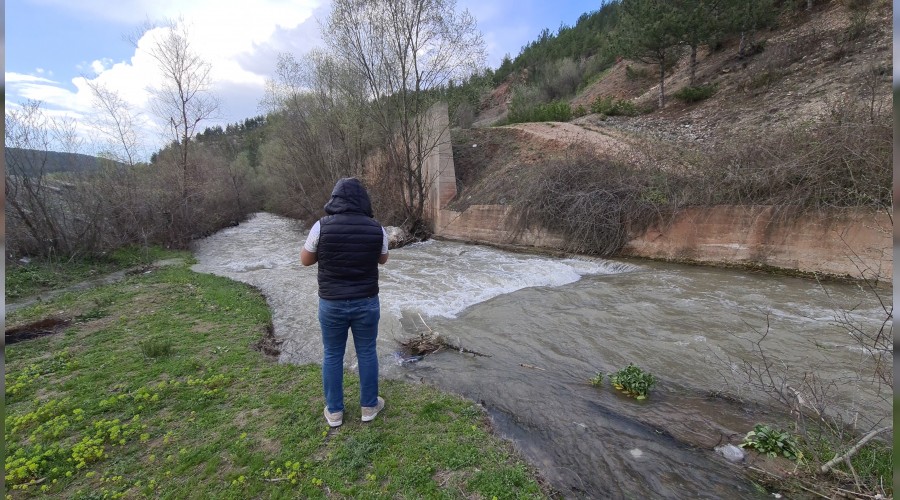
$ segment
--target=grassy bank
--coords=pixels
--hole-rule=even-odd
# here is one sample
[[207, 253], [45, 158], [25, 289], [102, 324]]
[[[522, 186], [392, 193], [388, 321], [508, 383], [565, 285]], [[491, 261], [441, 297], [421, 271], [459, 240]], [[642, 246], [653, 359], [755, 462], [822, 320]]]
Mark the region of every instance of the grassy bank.
[[116, 250], [105, 257], [76, 260], [36, 260], [7, 264], [5, 272], [5, 296], [7, 303], [35, 295], [47, 290], [62, 288], [109, 273], [151, 263], [167, 255], [165, 251], [157, 247], [142, 248], [129, 247]]
[[381, 390], [388, 408], [370, 425], [359, 422], [358, 378], [348, 374], [346, 387], [348, 406], [343, 426], [331, 431], [323, 420], [320, 367], [279, 365], [255, 348], [271, 323], [264, 297], [250, 287], [219, 277], [193, 273], [186, 265], [152, 269], [115, 284], [69, 295], [13, 313], [6, 319], [9, 328], [52, 316], [72, 322], [55, 333], [6, 346], [5, 419], [7, 498], [50, 496], [70, 498], [290, 498], [299, 497], [514, 498], [546, 496], [532, 473], [490, 430], [483, 412], [471, 402], [419, 385], [385, 381]]

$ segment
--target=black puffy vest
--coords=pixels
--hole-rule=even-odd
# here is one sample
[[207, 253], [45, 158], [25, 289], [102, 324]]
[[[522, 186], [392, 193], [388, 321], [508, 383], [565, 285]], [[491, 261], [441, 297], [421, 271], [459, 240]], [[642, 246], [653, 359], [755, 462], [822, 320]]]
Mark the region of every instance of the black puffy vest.
[[372, 217], [371, 202], [365, 189], [356, 178], [346, 178], [338, 181], [332, 193], [331, 200], [323, 207], [329, 215], [320, 219], [320, 235], [317, 249], [319, 296], [331, 300], [366, 298], [378, 295], [378, 261], [383, 245], [383, 230], [381, 224]]
[[359, 214], [338, 214], [324, 217], [320, 221], [320, 236], [317, 250], [319, 297], [330, 300], [366, 298], [377, 295], [379, 291], [378, 282], [378, 259], [381, 253], [383, 242], [382, 226], [372, 218]]

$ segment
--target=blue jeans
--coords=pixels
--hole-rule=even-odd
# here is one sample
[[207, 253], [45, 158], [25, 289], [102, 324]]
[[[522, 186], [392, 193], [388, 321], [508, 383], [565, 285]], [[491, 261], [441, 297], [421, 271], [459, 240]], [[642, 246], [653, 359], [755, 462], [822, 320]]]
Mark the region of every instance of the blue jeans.
[[376, 344], [380, 314], [380, 302], [378, 296], [367, 298], [343, 300], [329, 300], [320, 298], [318, 315], [321, 327], [324, 351], [322, 371], [322, 377], [326, 404], [329, 412], [344, 411], [343, 378], [343, 361], [348, 335], [348, 329], [352, 331], [354, 345], [357, 356], [360, 381], [360, 405], [366, 407], [377, 406], [378, 386], [378, 363]]

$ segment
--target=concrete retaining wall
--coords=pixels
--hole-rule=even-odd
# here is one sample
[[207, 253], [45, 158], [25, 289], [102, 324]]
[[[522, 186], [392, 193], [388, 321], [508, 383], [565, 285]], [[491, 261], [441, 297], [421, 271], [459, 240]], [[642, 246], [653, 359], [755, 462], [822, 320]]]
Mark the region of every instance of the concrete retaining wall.
[[[717, 264], [737, 264], [758, 265], [859, 278], [878, 274], [882, 280], [893, 281], [892, 247], [892, 224], [886, 214], [863, 210], [838, 210], [818, 212], [797, 218], [781, 218], [771, 206], [717, 206], [682, 210], [671, 222], [637, 235], [628, 242], [621, 253], [627, 256]], [[449, 138], [446, 105], [431, 109], [429, 119], [440, 136], [440, 147], [434, 148], [428, 161], [428, 178], [433, 180], [427, 212], [430, 216], [434, 235], [447, 239], [501, 245], [516, 245], [562, 250], [565, 242], [560, 235], [541, 229], [518, 230], [507, 205], [474, 205], [461, 212], [445, 208], [456, 194], [455, 173]]]
[[[860, 278], [878, 273], [883, 280], [892, 281], [892, 227], [888, 216], [861, 210], [820, 212], [795, 219], [779, 219], [772, 207], [748, 206], [720, 206], [688, 209], [678, 214], [669, 225], [653, 228], [629, 241], [620, 254], [625, 256], [719, 264], [737, 264], [758, 265]], [[441, 209], [435, 229], [436, 236], [454, 240], [503, 245], [517, 245], [556, 249], [564, 248], [564, 240], [557, 234], [543, 230], [516, 231], [507, 206], [491, 205], [474, 205], [463, 212]]]

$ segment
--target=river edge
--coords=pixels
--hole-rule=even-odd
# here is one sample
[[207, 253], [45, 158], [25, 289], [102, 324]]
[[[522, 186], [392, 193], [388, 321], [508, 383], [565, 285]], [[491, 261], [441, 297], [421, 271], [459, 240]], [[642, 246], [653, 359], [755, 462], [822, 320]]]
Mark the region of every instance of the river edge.
[[[717, 269], [727, 269], [767, 275], [797, 278], [826, 283], [864, 283], [868, 282], [887, 287], [886, 293], [893, 291], [892, 282], [883, 280], [871, 280], [846, 274], [833, 274], [821, 272], [804, 271], [799, 269], [774, 266], [752, 262], [726, 262], [702, 260], [685, 258], [671, 258], [619, 255], [615, 255], [607, 258], [613, 260], [632, 263], [649, 262], [657, 262]], [[553, 248], [528, 245], [521, 245], [465, 240], [434, 235], [433, 240], [452, 242], [476, 246], [484, 246], [514, 253], [544, 256], [558, 258], [597, 258], [597, 256], [569, 252]]]
[[[77, 382], [76, 370], [110, 378], [110, 383], [90, 382], [97, 386], [66, 402], [89, 411], [84, 422], [91, 429], [98, 398], [105, 398], [110, 389], [124, 397], [156, 390], [160, 401], [144, 402], [140, 410], [150, 448], [134, 439], [107, 451], [114, 461], [100, 460], [68, 477], [65, 466], [42, 472], [48, 480], [42, 492], [74, 494], [86, 488], [106, 492], [127, 491], [159, 494], [176, 492], [166, 488], [167, 469], [186, 460], [184, 467], [196, 466], [197, 453], [229, 456], [237, 447], [266, 458], [248, 463], [231, 457], [227, 475], [214, 467], [178, 480], [188, 489], [177, 489], [187, 496], [204, 490], [213, 497], [247, 498], [258, 494], [285, 495], [292, 491], [305, 497], [331, 489], [353, 496], [375, 494], [387, 486], [399, 496], [428, 497], [430, 488], [492, 497], [502, 495], [504, 482], [514, 477], [514, 491], [525, 497], [552, 497], [556, 493], [502, 440], [487, 437], [493, 433], [483, 411], [468, 401], [405, 382], [384, 381], [389, 408], [372, 424], [360, 424], [351, 402], [355, 394], [354, 376], [347, 377], [348, 418], [340, 429], [328, 429], [321, 414], [320, 368], [315, 365], [281, 365], [262, 353], [255, 335], [265, 340], [271, 319], [258, 306], [271, 311], [261, 293], [245, 283], [187, 270], [187, 266], [173, 266], [133, 275], [125, 280], [70, 294], [11, 315], [17, 324], [25, 322], [26, 315], [68, 314], [77, 319], [69, 329], [7, 347], [7, 375], [13, 377], [27, 370], [32, 356], [52, 362], [44, 353], [50, 350], [68, 359], [75, 348], [79, 362], [54, 365], [40, 376], [41, 386], [54, 387]], [[376, 448], [388, 451], [381, 459], [372, 456], [369, 475], [379, 478], [348, 484], [338, 471], [356, 439], [372, 439], [383, 434], [390, 437]], [[30, 404], [31, 393], [41, 388], [16, 376], [15, 395], [7, 394], [7, 418], [19, 416]], [[170, 339], [173, 354], [151, 363], [138, 349], [148, 337]], [[295, 462], [302, 472], [272, 483], [266, 478], [279, 477], [269, 458]], [[97, 359], [114, 358], [130, 370], [126, 378]], [[104, 422], [118, 416], [119, 406], [111, 406], [99, 404]], [[208, 382], [175, 385], [184, 369], [193, 374], [199, 380]], [[267, 432], [281, 425], [278, 415], [286, 411], [288, 434]], [[128, 389], [130, 380], [151, 380], [137, 392]], [[19, 446], [18, 435], [8, 429], [7, 445]], [[165, 317], [157, 330], [149, 316], [157, 313]], [[426, 468], [413, 466], [423, 457], [435, 463]], [[308, 454], [295, 455], [309, 445], [322, 446]], [[106, 484], [107, 477], [124, 476], [124, 482]], [[273, 406], [258, 399], [272, 396], [279, 401]], [[310, 436], [298, 441], [290, 437], [301, 431]], [[41, 398], [54, 397], [58, 391], [41, 392]], [[9, 492], [18, 499], [27, 487]], [[192, 427], [211, 421], [219, 422], [212, 427]], [[262, 397], [251, 389], [262, 383]], [[212, 391], [200, 398], [191, 391]], [[215, 411], [207, 413], [200, 410], [212, 404]], [[165, 388], [153, 382], [163, 376]], [[176, 337], [169, 329], [180, 324]], [[213, 437], [202, 430], [218, 429]], [[249, 397], [253, 404], [238, 403]], [[199, 480], [199, 490], [189, 486]], [[198, 410], [187, 415], [185, 408]], [[429, 451], [417, 448], [429, 444]]]

